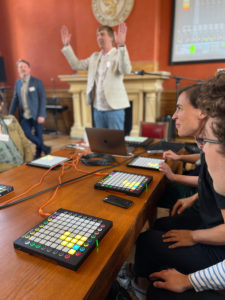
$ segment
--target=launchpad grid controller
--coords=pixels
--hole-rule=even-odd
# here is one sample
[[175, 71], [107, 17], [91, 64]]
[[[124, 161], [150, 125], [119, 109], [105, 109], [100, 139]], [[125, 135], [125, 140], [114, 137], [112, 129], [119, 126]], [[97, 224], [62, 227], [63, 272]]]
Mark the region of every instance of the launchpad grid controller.
[[135, 147], [146, 147], [154, 141], [154, 139], [153, 138], [141, 137], [125, 136], [125, 141], [127, 145]]
[[112, 226], [113, 225], [112, 221], [95, 217], [90, 215], [83, 214], [61, 208], [52, 214], [15, 241], [14, 243], [14, 247], [25, 252], [42, 256], [55, 261], [60, 265], [69, 269], [76, 270], [98, 244]]
[[97, 182], [94, 186], [97, 189], [108, 190], [120, 192], [125, 193], [128, 195], [134, 196], [138, 196], [142, 193], [144, 189], [146, 189], [148, 184], [152, 181], [153, 177], [134, 173], [131, 173], [119, 171], [114, 170], [106, 176]]
[[0, 184], [0, 197], [1, 197], [9, 193], [14, 190], [13, 186], [6, 185], [2, 184]]
[[138, 168], [151, 169], [158, 170], [159, 168], [159, 163], [167, 161], [164, 159], [155, 158], [147, 157], [142, 157], [140, 156], [135, 158], [132, 161], [127, 164], [127, 166], [132, 167]]

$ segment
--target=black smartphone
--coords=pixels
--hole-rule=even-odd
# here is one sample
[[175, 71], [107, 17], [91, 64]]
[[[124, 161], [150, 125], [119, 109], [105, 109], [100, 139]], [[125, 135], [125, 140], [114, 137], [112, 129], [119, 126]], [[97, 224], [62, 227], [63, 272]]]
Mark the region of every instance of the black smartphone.
[[129, 208], [134, 202], [130, 200], [126, 199], [113, 195], [109, 195], [102, 201], [104, 201], [111, 204], [124, 208]]

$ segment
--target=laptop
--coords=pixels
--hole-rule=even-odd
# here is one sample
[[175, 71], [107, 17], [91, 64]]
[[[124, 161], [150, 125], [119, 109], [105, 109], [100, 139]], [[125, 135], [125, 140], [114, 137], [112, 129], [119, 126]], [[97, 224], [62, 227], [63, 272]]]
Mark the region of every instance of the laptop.
[[171, 150], [176, 153], [177, 152], [184, 147], [185, 144], [183, 143], [178, 143], [163, 141], [161, 141], [157, 143], [149, 146], [147, 149], [147, 153], [162, 153], [166, 151]]
[[103, 153], [122, 156], [131, 156], [134, 149], [134, 147], [130, 147], [126, 145], [125, 140], [125, 135], [123, 130], [110, 129], [102, 128], [85, 128], [90, 148], [92, 152], [99, 153]]

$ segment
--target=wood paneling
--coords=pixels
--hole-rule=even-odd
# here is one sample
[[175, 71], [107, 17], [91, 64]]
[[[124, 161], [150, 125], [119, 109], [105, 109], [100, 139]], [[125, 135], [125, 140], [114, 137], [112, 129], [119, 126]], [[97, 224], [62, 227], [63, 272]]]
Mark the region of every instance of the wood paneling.
[[[71, 94], [65, 89], [59, 89], [55, 90], [51, 89], [46, 89], [46, 97], [48, 98], [55, 97], [59, 98], [61, 106], [62, 105], [67, 105], [68, 109], [64, 112], [62, 114], [66, 124], [66, 129], [63, 122], [62, 115], [61, 117], [59, 113], [58, 115], [58, 128], [60, 132], [64, 133], [68, 133], [68, 131], [71, 127], [73, 123], [73, 115], [72, 98]], [[55, 123], [54, 119], [53, 114], [48, 112], [46, 120], [44, 124], [44, 128], [49, 129], [56, 129]], [[10, 89], [5, 91], [5, 96], [6, 106], [8, 110], [13, 96], [13, 91], [14, 90]]]
[[[63, 116], [67, 126], [70, 129], [73, 124], [73, 112], [72, 95], [65, 89], [56, 89], [58, 90], [47, 89], [46, 92], [46, 96], [48, 97], [52, 97], [57, 96], [60, 100], [60, 104], [68, 106], [68, 110], [63, 113]], [[164, 116], [167, 115], [171, 115], [174, 113], [176, 104], [176, 91], [174, 90], [164, 90], [161, 94], [160, 115], [159, 119]], [[53, 116], [49, 112], [45, 123], [45, 128], [50, 129], [55, 127]], [[13, 90], [10, 89], [5, 91], [6, 104], [7, 108], [9, 108], [13, 94]], [[59, 116], [58, 120], [59, 130], [64, 133], [66, 133], [65, 127], [62, 121]]]
[[165, 90], [161, 93], [161, 97], [160, 114], [160, 118], [166, 115], [173, 115], [174, 111], [175, 113], [176, 105], [176, 91], [174, 90]]
[[[73, 114], [72, 97], [70, 93], [68, 93], [68, 91], [64, 89], [59, 89], [55, 91], [51, 89], [47, 89], [46, 92], [46, 97], [48, 98], [55, 97], [59, 98], [60, 104], [60, 105], [64, 105], [68, 106], [68, 109], [61, 114], [57, 115], [58, 124], [58, 128], [60, 132], [65, 133], [69, 133], [69, 131], [73, 123]], [[48, 129], [54, 129], [56, 128], [53, 114], [49, 112], [47, 112], [47, 116], [45, 124], [45, 128]], [[63, 119], [64, 119], [66, 126], [66, 128], [64, 124]]]

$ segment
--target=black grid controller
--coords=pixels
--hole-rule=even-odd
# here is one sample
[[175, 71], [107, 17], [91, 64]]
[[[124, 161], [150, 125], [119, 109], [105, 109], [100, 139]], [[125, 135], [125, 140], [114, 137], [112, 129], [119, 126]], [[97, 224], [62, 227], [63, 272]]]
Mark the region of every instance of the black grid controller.
[[152, 181], [153, 177], [134, 173], [131, 173], [119, 171], [114, 170], [95, 184], [94, 186], [96, 189], [109, 190], [125, 193], [128, 195], [134, 196], [138, 196], [147, 188], [148, 184]]
[[112, 226], [112, 221], [107, 220], [63, 209], [59, 209], [15, 241], [14, 246], [15, 248], [32, 254], [36, 254], [54, 260], [60, 265], [73, 270], [76, 270], [98, 244]]
[[139, 156], [135, 158], [132, 161], [127, 164], [127, 166], [137, 168], [151, 169], [155, 170], [159, 170], [159, 165], [161, 162], [165, 162], [167, 160], [158, 158], [144, 157]]
[[3, 185], [5, 184], [0, 184], [0, 197], [1, 197], [9, 193], [14, 190], [13, 186]]

